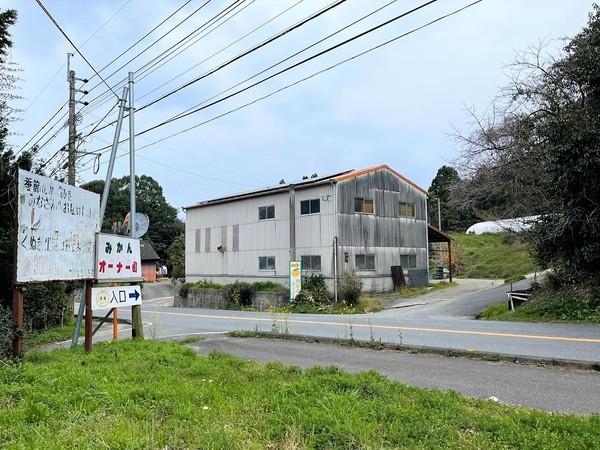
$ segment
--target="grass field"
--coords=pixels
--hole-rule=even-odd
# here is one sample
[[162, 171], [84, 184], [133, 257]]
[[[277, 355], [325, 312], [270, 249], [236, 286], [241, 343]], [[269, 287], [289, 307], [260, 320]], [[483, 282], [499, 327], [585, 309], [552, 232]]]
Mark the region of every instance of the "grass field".
[[68, 350], [29, 353], [22, 363], [0, 365], [0, 448], [84, 448], [139, 449], [143, 448], [264, 449], [324, 448], [333, 449], [380, 448], [486, 448], [542, 448], [547, 449], [594, 448], [600, 440], [600, 416], [553, 415], [537, 411], [504, 406], [483, 400], [468, 399], [454, 393], [408, 387], [373, 372], [351, 375], [332, 368], [301, 369], [274, 363], [263, 365], [222, 354], [199, 357], [180, 344], [151, 341], [124, 341], [98, 345], [90, 355]]
[[455, 233], [451, 235], [454, 239], [457, 267], [457, 276], [467, 278], [503, 279], [509, 281], [515, 281], [536, 270], [535, 264], [528, 252], [527, 245], [514, 235], [498, 234], [468, 235], [463, 233]]
[[[66, 325], [54, 327], [44, 330], [39, 330], [32, 332], [25, 333], [24, 338], [24, 345], [26, 350], [28, 350], [45, 345], [46, 344], [68, 340], [72, 338], [72, 334], [75, 326], [75, 321]], [[83, 325], [80, 330], [80, 335], [83, 335]]]
[[479, 314], [478, 318], [488, 320], [532, 322], [571, 322], [600, 323], [600, 296], [595, 288], [579, 289], [572, 287], [554, 290], [548, 288], [537, 291], [530, 302], [517, 308], [514, 312], [509, 312], [506, 303], [492, 305]]

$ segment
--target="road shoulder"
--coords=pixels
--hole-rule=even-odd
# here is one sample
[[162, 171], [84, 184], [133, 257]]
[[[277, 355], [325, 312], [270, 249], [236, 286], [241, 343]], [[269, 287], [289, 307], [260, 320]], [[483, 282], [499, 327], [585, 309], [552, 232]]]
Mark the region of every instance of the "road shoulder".
[[558, 368], [550, 368], [462, 358], [450, 358], [438, 355], [343, 347], [337, 345], [259, 338], [238, 338], [218, 336], [189, 345], [200, 354], [207, 354], [214, 350], [233, 354], [243, 358], [264, 362], [276, 361], [305, 368], [317, 365], [324, 366], [334, 365], [350, 372], [375, 370], [389, 377], [413, 386], [454, 391], [472, 397], [495, 398], [503, 403], [565, 413], [600, 413], [600, 398], [596, 395], [600, 376], [597, 372]]

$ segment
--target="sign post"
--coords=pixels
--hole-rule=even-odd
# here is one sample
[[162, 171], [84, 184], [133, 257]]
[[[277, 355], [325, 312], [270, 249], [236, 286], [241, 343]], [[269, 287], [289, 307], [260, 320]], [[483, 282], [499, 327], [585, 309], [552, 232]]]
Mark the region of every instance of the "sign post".
[[302, 263], [299, 261], [289, 261], [289, 299], [293, 301], [300, 292], [302, 288]]
[[15, 258], [13, 304], [13, 321], [17, 331], [13, 344], [13, 354], [18, 357], [23, 351], [22, 337], [23, 331], [23, 294], [27, 283], [66, 280], [91, 280], [94, 275], [95, 234], [98, 222], [100, 198], [97, 194], [20, 169], [17, 176], [17, 221], [15, 229]]

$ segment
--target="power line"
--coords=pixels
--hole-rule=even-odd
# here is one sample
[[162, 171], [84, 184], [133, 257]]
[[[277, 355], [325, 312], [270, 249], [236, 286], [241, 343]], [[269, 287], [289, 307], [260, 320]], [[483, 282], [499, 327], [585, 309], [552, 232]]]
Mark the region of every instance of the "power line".
[[88, 65], [103, 82], [116, 97], [119, 98], [118, 96], [112, 89], [104, 79], [97, 71], [91, 63], [68, 36], [40, 0], [35, 0], [36, 2], [61, 33], [68, 41], [71, 45], [84, 60]]
[[156, 99], [151, 101], [137, 110], [140, 111], [156, 103], [197, 82], [226, 67], [236, 61], [262, 48], [296, 29], [317, 18], [345, 2], [347, 0], [336, 0], [334, 2], [293, 25], [278, 33], [264, 41], [254, 46], [242, 53], [230, 59], [204, 74], [189, 81]]
[[[179, 46], [184, 47], [185, 41], [193, 39], [194, 35], [198, 34], [213, 23], [221, 19], [248, 0], [237, 0], [203, 23], [178, 41], [146, 63], [134, 70], [136, 74], [143, 69], [148, 70], [153, 67], [157, 69], [167, 62], [161, 63], [166, 57], [165, 55], [169, 52], [173, 53], [177, 51]], [[225, 20], [203, 35], [197, 38], [194, 42], [195, 43], [221, 26], [255, 1], [253, 0], [249, 4]], [[90, 110], [94, 110], [106, 103], [106, 100], [102, 100], [107, 91], [92, 99], [90, 103], [99, 101]], [[117, 87], [126, 82], [126, 79], [123, 79], [114, 86]], [[137, 55], [130, 62], [150, 47], [149, 46]], [[116, 73], [115, 70], [109, 77]], [[190, 47], [190, 44], [186, 49]]]
[[[88, 37], [81, 45], [82, 48], [95, 36], [112, 21], [112, 19], [118, 15], [132, 0], [125, 0], [125, 2], [99, 27], [90, 35]], [[23, 115], [31, 108], [45, 91], [61, 72], [64, 68], [66, 64], [63, 63], [39, 92], [24, 110], [22, 114]]]
[[230, 91], [243, 84], [284, 63], [285, 62], [325, 41], [377, 13], [399, 0], [391, 0], [391, 1], [357, 19], [345, 26], [314, 42], [314, 43], [306, 47], [271, 65], [257, 73], [214, 95], [208, 98], [196, 105], [185, 110], [174, 117], [178, 117], [192, 110], [197, 107], [202, 105], [216, 98], [225, 93]]
[[[265, 22], [245, 34], [219, 50], [213, 53], [204, 59], [179, 74], [141, 96], [137, 99], [140, 100], [149, 95], [167, 84], [168, 84], [185, 74], [216, 56], [257, 31], [280, 17], [303, 2], [305, 0], [298, 0], [298, 1], [285, 9]], [[146, 74], [137, 79], [138, 81], [144, 78], [150, 74]]]
[[[345, 2], [347, 0], [337, 0], [327, 6], [307, 16], [301, 20], [256, 45], [221, 64], [200, 76], [162, 96], [135, 110], [137, 111], [141, 111], [150, 106], [184, 88], [226, 67], [236, 61], [271, 43], [298, 28], [315, 19]], [[96, 130], [100, 131], [114, 123], [114, 121]]]
[[[358, 58], [390, 44], [396, 41], [428, 27], [438, 22], [455, 15], [483, 1], [484, 0], [477, 0], [430, 21], [420, 26], [410, 30], [352, 56], [302, 78], [266, 94], [251, 101], [187, 128], [166, 136], [141, 147], [138, 147], [138, 151], [155, 145], [159, 143], [177, 136], [209, 123], [243, 109], [257, 103], [285, 90], [297, 85], [348, 62], [352, 61]], [[104, 147], [95, 151], [99, 151], [108, 148]], [[145, 130], [135, 136], [141, 135], [147, 130]], [[121, 158], [124, 154], [117, 157]], [[124, 139], [121, 143], [128, 139]]]
[[[212, 0], [206, 0], [206, 1], [178, 23], [166, 32], [164, 33], [157, 39], [115, 70], [112, 71], [105, 79], [109, 79], [129, 64], [147, 51], [171, 33], [182, 24], [188, 20], [193, 16], [204, 8]], [[88, 93], [92, 91], [103, 83], [99, 83], [88, 89]], [[118, 88], [120, 84], [126, 81], [126, 78], [114, 85], [114, 88]], [[108, 91], [105, 91], [95, 98], [88, 103], [90, 103], [106, 93]], [[112, 87], [108, 86], [105, 81], [102, 79], [109, 88], [110, 91], [114, 92]], [[241, 0], [237, 0], [233, 3], [239, 2]], [[109, 66], [107, 65], [105, 68]]]
[[[143, 131], [139, 134], [143, 134], [172, 122], [196, 113], [229, 99], [276, 77], [297, 67], [313, 60], [352, 42], [364, 36], [380, 29], [398, 20], [416, 12], [438, 1], [439, 0], [429, 0], [429, 1], [379, 24], [336, 44], [314, 54], [283, 69], [256, 82], [219, 99], [205, 105], [199, 106], [182, 114], [181, 113], [166, 120]], [[141, 110], [153, 103], [148, 104], [138, 109]]]
[[[21, 147], [19, 151], [16, 152], [15, 156], [21, 153], [36, 136], [55, 118], [68, 103], [68, 101], [67, 101], [52, 115], [36, 133]], [[56, 126], [55, 124], [52, 128]]]

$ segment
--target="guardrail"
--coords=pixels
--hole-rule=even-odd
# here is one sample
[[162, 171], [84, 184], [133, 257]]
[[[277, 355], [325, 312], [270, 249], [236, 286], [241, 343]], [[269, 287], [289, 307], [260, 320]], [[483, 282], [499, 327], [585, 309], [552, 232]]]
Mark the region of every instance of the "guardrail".
[[507, 306], [509, 311], [514, 311], [516, 307], [524, 303], [528, 302], [531, 295], [531, 292], [528, 290], [516, 290], [507, 292]]

